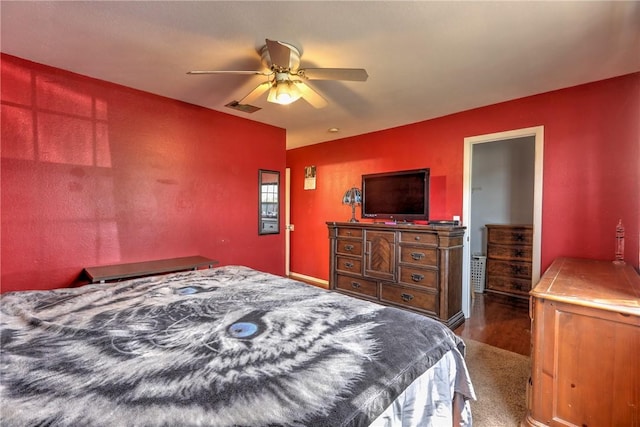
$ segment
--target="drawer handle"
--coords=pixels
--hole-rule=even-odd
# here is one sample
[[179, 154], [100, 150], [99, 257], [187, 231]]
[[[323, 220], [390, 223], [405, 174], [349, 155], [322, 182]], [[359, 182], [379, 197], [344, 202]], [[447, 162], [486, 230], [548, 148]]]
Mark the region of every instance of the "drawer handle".
[[524, 257], [524, 250], [520, 249], [516, 249], [514, 252], [514, 256], [517, 257]]
[[522, 274], [524, 270], [522, 266], [512, 265], [511, 267], [512, 273], [517, 275]]
[[416, 261], [425, 258], [425, 254], [423, 253], [416, 252], [412, 252], [411, 254], [411, 258]]
[[401, 299], [406, 302], [410, 301], [414, 298], [413, 295], [405, 293], [402, 293], [401, 295]]
[[413, 273], [411, 276], [412, 280], [415, 282], [419, 282], [423, 280], [424, 280], [425, 276], [421, 274]]
[[359, 289], [361, 286], [361, 284], [357, 282], [351, 282], [351, 286], [355, 289]]
[[522, 289], [523, 285], [520, 283], [512, 283], [512, 286], [515, 290], [522, 291]]
[[351, 231], [347, 231], [346, 234], [346, 235], [351, 236], [352, 234], [352, 232]]
[[350, 262], [346, 262], [345, 265], [345, 267], [350, 269], [354, 267], [354, 264]]
[[513, 236], [515, 241], [521, 241], [521, 242], [525, 240], [525, 237], [523, 233], [515, 233]]
[[417, 241], [420, 241], [420, 236], [416, 236], [413, 238]]
[[347, 251], [351, 251], [355, 248], [353, 247], [355, 246], [348, 244], [344, 246], [344, 249]]

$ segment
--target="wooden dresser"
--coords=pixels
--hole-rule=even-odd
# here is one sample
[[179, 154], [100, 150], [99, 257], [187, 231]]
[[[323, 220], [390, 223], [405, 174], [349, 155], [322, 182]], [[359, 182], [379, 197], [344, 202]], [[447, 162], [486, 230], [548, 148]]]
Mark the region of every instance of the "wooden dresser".
[[585, 426], [589, 427], [624, 426], [640, 426], [640, 277], [631, 266], [616, 266], [612, 262], [581, 259], [559, 258], [551, 265], [531, 293], [532, 337], [532, 371], [528, 394], [528, 413], [523, 426]]
[[462, 250], [465, 227], [442, 227], [418, 225], [391, 225], [367, 223], [348, 223], [328, 222], [330, 245], [330, 289], [354, 296], [415, 311], [437, 319], [454, 329], [465, 321], [462, 311]]
[[532, 253], [533, 231], [532, 225], [507, 225], [487, 224], [487, 244], [486, 291], [515, 297], [528, 298], [532, 279]]

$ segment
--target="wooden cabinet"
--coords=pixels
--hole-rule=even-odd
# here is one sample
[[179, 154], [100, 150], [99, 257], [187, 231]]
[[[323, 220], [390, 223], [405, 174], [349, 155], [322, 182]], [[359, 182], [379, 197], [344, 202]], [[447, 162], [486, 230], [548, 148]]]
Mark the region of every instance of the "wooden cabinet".
[[608, 261], [562, 258], [554, 262], [531, 292], [532, 334], [532, 371], [529, 389], [528, 414], [523, 424], [527, 426], [640, 426], [640, 278], [634, 269], [629, 265], [618, 266]]
[[367, 277], [393, 281], [396, 273], [396, 233], [392, 231], [364, 229], [365, 254], [364, 261], [364, 275]]
[[416, 225], [392, 225], [365, 223], [345, 223], [329, 222], [330, 254], [330, 288], [336, 291], [362, 298], [415, 311], [437, 319], [453, 329], [464, 322], [462, 310], [462, 249], [465, 227], [440, 227]]
[[531, 225], [505, 225], [487, 224], [487, 246], [486, 291], [515, 297], [528, 298], [531, 287], [532, 273], [532, 253], [533, 229]]

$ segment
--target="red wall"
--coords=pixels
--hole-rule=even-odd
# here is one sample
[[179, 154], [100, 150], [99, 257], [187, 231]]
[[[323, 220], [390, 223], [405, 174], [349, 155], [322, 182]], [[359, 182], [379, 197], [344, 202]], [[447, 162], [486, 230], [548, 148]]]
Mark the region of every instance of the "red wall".
[[284, 274], [284, 234], [258, 236], [258, 168], [285, 171], [285, 130], [33, 63], [2, 54], [1, 85], [2, 138], [1, 167], [2, 190], [1, 291], [64, 287], [72, 283], [85, 266], [137, 261], [199, 254], [219, 260], [223, 264], [241, 264], [277, 274]]
[[[615, 249], [615, 227], [620, 218], [626, 227], [625, 260], [638, 269], [640, 221], [640, 73], [629, 75], [476, 109], [405, 126], [287, 151], [287, 167], [291, 168], [291, 223], [296, 226], [291, 235], [291, 271], [323, 279], [328, 279], [329, 248], [326, 221], [347, 221], [351, 214], [350, 207], [341, 205], [341, 196], [352, 185], [360, 186], [361, 174], [423, 167], [431, 167], [431, 219], [448, 219], [462, 214], [463, 148], [465, 137], [544, 125], [544, 155], [542, 239], [542, 271], [559, 255], [613, 260]], [[317, 166], [317, 190], [303, 190], [304, 166]]]

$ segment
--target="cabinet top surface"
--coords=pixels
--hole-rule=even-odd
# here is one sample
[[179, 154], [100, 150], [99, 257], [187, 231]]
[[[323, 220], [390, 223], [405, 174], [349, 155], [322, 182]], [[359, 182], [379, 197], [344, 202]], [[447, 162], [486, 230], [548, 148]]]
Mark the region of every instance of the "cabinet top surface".
[[382, 229], [395, 230], [428, 231], [450, 231], [463, 232], [467, 228], [463, 226], [428, 225], [405, 223], [391, 224], [364, 222], [325, 222], [330, 227], [341, 227], [364, 228], [378, 228]]
[[610, 261], [570, 258], [558, 258], [551, 265], [531, 292], [534, 297], [565, 302], [640, 316], [640, 277], [631, 265], [616, 265]]
[[530, 224], [485, 224], [485, 227], [492, 228], [506, 228], [510, 229], [515, 228], [521, 228], [532, 229], [534, 225]]

